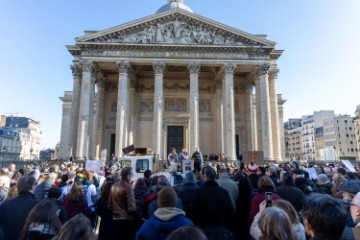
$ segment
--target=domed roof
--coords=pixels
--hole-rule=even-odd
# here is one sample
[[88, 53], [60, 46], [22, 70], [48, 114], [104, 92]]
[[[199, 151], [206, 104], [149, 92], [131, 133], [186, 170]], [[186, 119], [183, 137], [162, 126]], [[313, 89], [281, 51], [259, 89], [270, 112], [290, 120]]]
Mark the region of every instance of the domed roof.
[[192, 13], [194, 12], [185, 4], [183, 0], [168, 0], [168, 4], [165, 5], [161, 7], [161, 8], [157, 10], [156, 14], [171, 10], [177, 8], [179, 8], [183, 10], [188, 11]]

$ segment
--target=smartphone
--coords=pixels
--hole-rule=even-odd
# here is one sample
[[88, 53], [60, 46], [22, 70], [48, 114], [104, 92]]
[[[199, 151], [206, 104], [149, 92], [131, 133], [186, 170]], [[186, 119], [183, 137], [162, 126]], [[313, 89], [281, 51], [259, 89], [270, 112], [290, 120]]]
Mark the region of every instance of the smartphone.
[[266, 207], [271, 207], [272, 205], [272, 192], [267, 192], [265, 193]]

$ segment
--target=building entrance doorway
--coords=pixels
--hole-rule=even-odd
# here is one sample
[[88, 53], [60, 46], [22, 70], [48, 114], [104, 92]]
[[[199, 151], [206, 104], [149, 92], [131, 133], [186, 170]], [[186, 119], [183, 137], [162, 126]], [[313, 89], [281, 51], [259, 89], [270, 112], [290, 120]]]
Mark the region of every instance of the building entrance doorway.
[[167, 154], [169, 154], [171, 152], [172, 148], [176, 148], [177, 153], [180, 153], [182, 149], [184, 146], [184, 127], [182, 126], [168, 126], [167, 133]]

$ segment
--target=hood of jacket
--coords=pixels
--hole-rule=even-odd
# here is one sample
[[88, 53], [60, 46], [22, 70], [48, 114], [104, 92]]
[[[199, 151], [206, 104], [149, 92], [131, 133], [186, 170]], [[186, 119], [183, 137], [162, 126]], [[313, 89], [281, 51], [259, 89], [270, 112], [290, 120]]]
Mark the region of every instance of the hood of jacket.
[[180, 209], [176, 208], [159, 208], [154, 212], [154, 216], [152, 216], [151, 226], [157, 231], [162, 232], [168, 232], [174, 230], [179, 227], [183, 225], [185, 216], [185, 212]]

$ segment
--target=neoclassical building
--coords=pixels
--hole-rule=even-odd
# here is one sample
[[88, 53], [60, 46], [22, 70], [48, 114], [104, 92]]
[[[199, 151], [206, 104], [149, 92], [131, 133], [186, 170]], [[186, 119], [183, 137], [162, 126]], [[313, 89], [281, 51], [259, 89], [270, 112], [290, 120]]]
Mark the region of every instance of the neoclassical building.
[[228, 160], [233, 160], [244, 151], [263, 151], [265, 159], [279, 160], [284, 159], [282, 106], [285, 101], [276, 92], [276, 82], [279, 70], [276, 62], [283, 52], [275, 49], [275, 42], [266, 39], [266, 35], [253, 35], [225, 25], [194, 13], [182, 0], [171, 0], [154, 14], [125, 24], [100, 31], [87, 31], [84, 36], [78, 37], [75, 44], [66, 46], [74, 58], [71, 67], [73, 75], [73, 92], [66, 92], [62, 98], [63, 106], [60, 157], [65, 158], [73, 157], [77, 159], [98, 159], [102, 150], [107, 149], [108, 158], [113, 154], [118, 157], [123, 155], [122, 149], [132, 144], [137, 148], [149, 148], [161, 158], [165, 158], [173, 146], [179, 151], [183, 147], [187, 148], [191, 154], [197, 145], [204, 154], [217, 153], [224, 153]]

